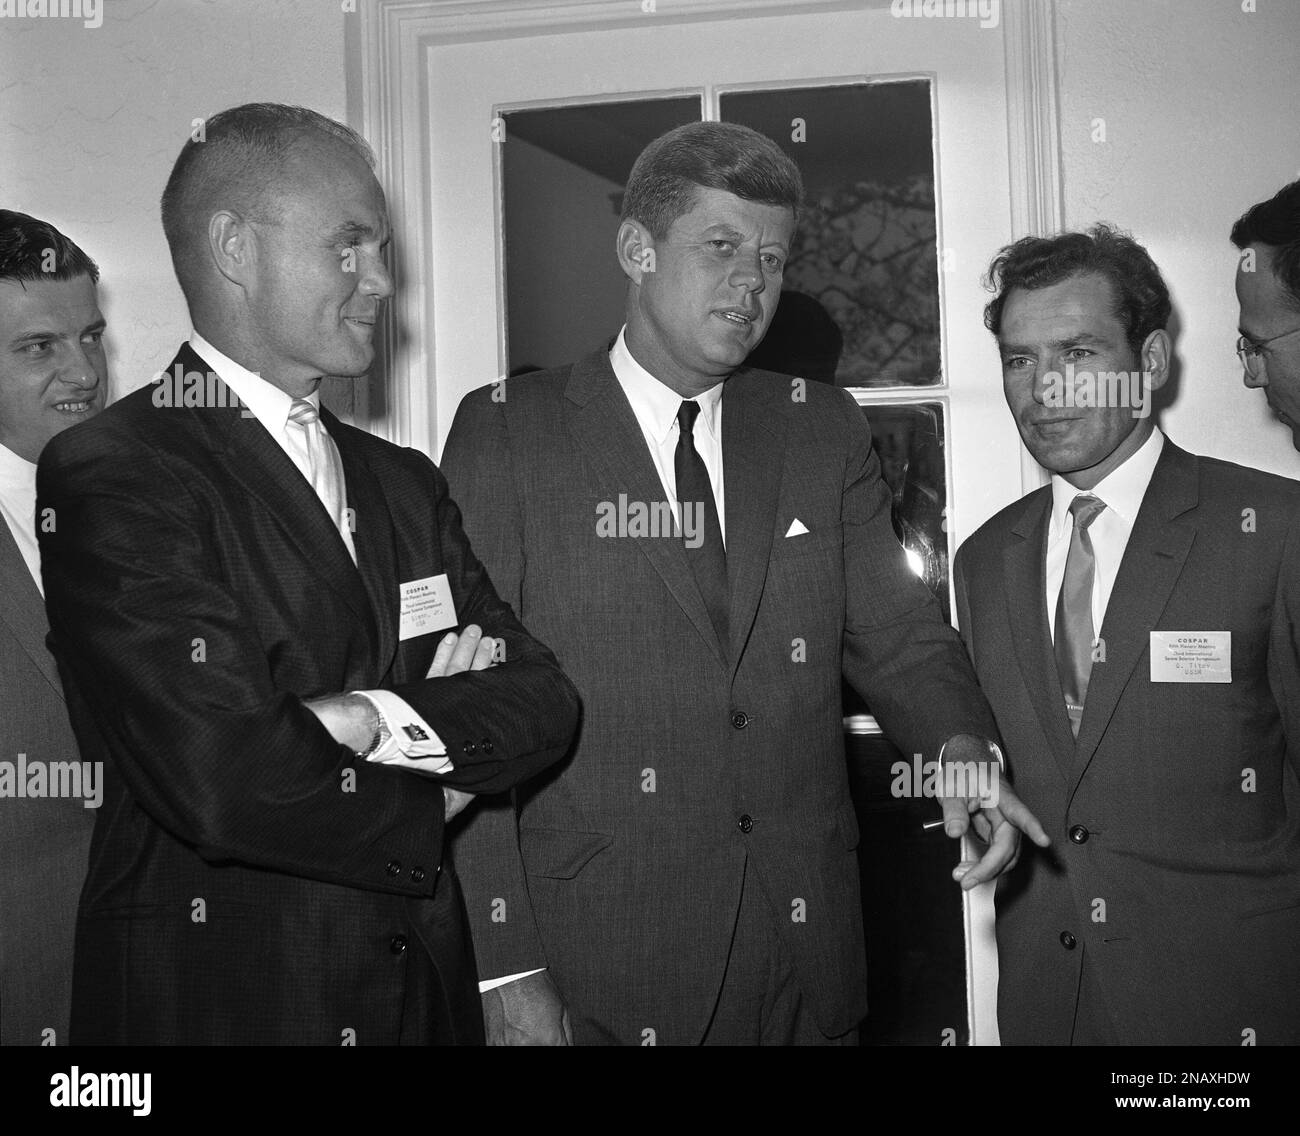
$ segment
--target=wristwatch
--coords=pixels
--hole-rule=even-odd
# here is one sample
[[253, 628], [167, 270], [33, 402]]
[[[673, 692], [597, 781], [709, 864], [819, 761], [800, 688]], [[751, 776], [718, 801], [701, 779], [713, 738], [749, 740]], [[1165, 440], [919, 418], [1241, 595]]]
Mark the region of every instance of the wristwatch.
[[366, 699], [367, 703], [371, 708], [375, 718], [374, 732], [370, 743], [363, 751], [358, 751], [354, 754], [359, 761], [367, 759], [380, 750], [392, 735], [385, 717], [371, 699]]

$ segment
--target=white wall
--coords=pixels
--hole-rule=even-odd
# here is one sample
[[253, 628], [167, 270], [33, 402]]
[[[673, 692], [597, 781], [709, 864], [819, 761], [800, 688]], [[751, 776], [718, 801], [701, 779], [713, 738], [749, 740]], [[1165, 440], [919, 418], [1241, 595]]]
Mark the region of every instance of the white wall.
[[168, 363], [190, 324], [174, 278], [159, 219], [159, 198], [172, 164], [190, 132], [192, 119], [249, 101], [294, 102], [342, 120], [346, 106], [344, 45], [345, 17], [340, 0], [105, 0], [102, 26], [89, 29], [74, 19], [0, 19], [0, 204], [51, 221], [86, 250], [101, 267], [101, 304], [109, 324], [109, 352], [114, 398], [140, 385]]
[[[1300, 64], [1300, 4], [1292, 0], [1257, 0], [1251, 13], [1237, 0], [1058, 0], [1058, 33], [1066, 225], [1074, 229], [1104, 218], [1130, 230], [1149, 250], [1169, 282], [1181, 328], [1176, 344], [1182, 366], [1179, 390], [1161, 425], [1183, 447], [1300, 478], [1300, 461], [1287, 430], [1267, 413], [1262, 392], [1245, 390], [1234, 350], [1237, 316], [1233, 285], [1236, 251], [1227, 238], [1234, 220], [1248, 208], [1300, 175]], [[1105, 142], [1092, 140], [1096, 119], [1104, 120]]]

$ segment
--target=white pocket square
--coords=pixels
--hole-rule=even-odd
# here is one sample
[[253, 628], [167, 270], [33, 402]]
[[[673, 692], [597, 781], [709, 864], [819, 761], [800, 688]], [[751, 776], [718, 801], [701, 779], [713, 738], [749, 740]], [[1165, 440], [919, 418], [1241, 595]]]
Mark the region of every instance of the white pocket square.
[[806, 534], [810, 531], [800, 520], [796, 518], [792, 522], [786, 534], [786, 538], [794, 537], [800, 535]]

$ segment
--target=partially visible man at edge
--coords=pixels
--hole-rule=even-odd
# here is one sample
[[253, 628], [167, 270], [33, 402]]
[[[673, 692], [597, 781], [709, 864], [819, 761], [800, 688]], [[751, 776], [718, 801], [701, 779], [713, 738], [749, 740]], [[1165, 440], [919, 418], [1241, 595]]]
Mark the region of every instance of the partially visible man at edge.
[[[98, 267], [88, 255], [51, 224], [19, 212], [0, 210], [0, 511], [5, 523], [0, 525], [0, 758], [14, 778], [0, 795], [0, 1045], [67, 1044], [75, 917], [95, 815], [88, 776], [99, 789], [98, 770], [80, 765], [55, 662], [46, 645], [47, 626], [36, 532], [36, 463], [50, 438], [101, 411], [107, 396], [108, 372], [102, 338], [106, 326], [97, 299]], [[80, 795], [55, 795], [60, 786], [80, 787]]]
[[1300, 179], [1282, 188], [1273, 198], [1255, 205], [1232, 226], [1231, 239], [1240, 251], [1236, 276], [1236, 292], [1239, 304], [1238, 353], [1244, 368], [1243, 381], [1248, 388], [1263, 388], [1268, 405], [1281, 422], [1291, 429], [1294, 446], [1300, 451]]

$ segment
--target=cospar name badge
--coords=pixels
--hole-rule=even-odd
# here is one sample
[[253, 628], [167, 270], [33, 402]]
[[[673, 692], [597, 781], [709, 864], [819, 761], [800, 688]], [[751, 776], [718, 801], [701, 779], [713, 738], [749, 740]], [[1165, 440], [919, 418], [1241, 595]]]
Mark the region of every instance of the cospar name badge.
[[1150, 676], [1152, 682], [1210, 683], [1231, 683], [1231, 631], [1152, 631], [1150, 635]]
[[400, 609], [399, 640], [403, 641], [456, 626], [458, 622], [447, 573], [437, 575], [400, 584]]

